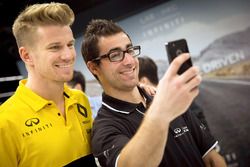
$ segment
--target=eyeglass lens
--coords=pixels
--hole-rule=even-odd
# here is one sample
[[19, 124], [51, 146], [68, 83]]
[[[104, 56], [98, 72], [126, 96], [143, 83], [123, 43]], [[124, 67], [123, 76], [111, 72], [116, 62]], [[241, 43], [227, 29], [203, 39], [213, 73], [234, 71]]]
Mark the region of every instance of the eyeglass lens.
[[137, 47], [131, 47], [133, 48], [128, 48], [128, 49], [124, 51], [120, 50], [115, 51], [110, 53], [109, 56], [110, 61], [122, 61], [124, 59], [125, 55], [125, 53], [127, 53], [134, 57], [139, 55], [140, 53], [140, 49]]

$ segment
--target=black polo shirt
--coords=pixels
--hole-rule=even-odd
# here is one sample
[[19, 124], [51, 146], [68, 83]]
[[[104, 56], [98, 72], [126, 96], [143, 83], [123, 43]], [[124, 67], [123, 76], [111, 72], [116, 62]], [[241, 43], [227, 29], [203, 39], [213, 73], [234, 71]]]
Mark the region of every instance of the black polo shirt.
[[[143, 119], [146, 109], [142, 103], [137, 104], [131, 103], [114, 98], [103, 93], [103, 102], [97, 116], [94, 121], [92, 139], [92, 145], [93, 153], [103, 167], [107, 166], [111, 167], [115, 167], [121, 150], [137, 131]], [[188, 110], [186, 113], [180, 116], [171, 122], [165, 152], [162, 160], [159, 166], [162, 167], [200, 167], [204, 166], [202, 158], [211, 150], [216, 146], [217, 142], [208, 132], [206, 127]], [[144, 92], [144, 91], [139, 88], [141, 94], [146, 100], [148, 106], [153, 99]], [[154, 140], [154, 136], [152, 136], [152, 140]]]

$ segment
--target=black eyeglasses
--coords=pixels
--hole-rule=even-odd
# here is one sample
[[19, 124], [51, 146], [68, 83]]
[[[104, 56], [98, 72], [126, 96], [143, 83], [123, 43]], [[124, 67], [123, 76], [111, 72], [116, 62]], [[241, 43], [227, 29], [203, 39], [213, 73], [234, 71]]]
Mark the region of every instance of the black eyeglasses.
[[103, 58], [104, 58], [108, 57], [111, 62], [118, 62], [123, 60], [125, 56], [125, 53], [127, 53], [134, 57], [138, 56], [139, 54], [140, 56], [140, 48], [141, 50], [140, 46], [133, 46], [128, 48], [124, 51], [120, 50], [113, 50], [104, 55], [98, 57], [94, 59], [91, 60], [94, 61], [98, 61], [102, 59]]

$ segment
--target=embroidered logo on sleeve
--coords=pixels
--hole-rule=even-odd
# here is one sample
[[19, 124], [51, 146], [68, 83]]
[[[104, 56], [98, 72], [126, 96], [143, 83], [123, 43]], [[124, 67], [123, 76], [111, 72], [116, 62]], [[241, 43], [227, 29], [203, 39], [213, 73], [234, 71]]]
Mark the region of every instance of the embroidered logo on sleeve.
[[77, 104], [77, 108], [79, 113], [86, 118], [88, 117], [87, 109], [83, 106], [81, 104]]
[[187, 126], [182, 126], [184, 127], [176, 128], [174, 129], [174, 133], [175, 133], [174, 137], [176, 138], [181, 136], [188, 132], [189, 132], [189, 130]]

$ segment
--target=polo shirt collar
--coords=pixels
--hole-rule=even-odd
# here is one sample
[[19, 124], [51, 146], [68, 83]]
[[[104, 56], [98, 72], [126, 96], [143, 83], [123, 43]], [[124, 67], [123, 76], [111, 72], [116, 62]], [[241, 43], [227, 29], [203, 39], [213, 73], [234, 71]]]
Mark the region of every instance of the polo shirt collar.
[[78, 101], [77, 96], [76, 98], [74, 93], [72, 93], [72, 89], [70, 89], [67, 85], [66, 83], [64, 86], [64, 90], [65, 104], [66, 102], [65, 106], [68, 107], [74, 104], [78, 103]]
[[[129, 114], [132, 112], [130, 111], [135, 111], [137, 107], [143, 105], [140, 103], [132, 103], [115, 98], [108, 95], [104, 92], [102, 96], [103, 102], [102, 100], [102, 105], [103, 105], [108, 108], [112, 111], [124, 114]], [[141, 95], [145, 98], [147, 106], [149, 106], [152, 100], [152, 96], [149, 96], [144, 90], [139, 87], [136, 88], [138, 88]]]
[[[19, 97], [22, 101], [32, 108], [36, 112], [40, 110], [46, 106], [51, 104], [53, 102], [43, 98], [37, 94], [32, 91], [32, 90], [25, 86], [27, 79], [24, 79], [19, 81], [19, 85], [15, 93], [15, 95]], [[68, 99], [70, 98], [71, 94], [71, 93], [68, 87], [66, 86], [64, 86], [64, 96]], [[76, 100], [72, 99], [72, 100], [68, 101], [72, 104], [67, 104], [70, 105], [76, 103]]]

